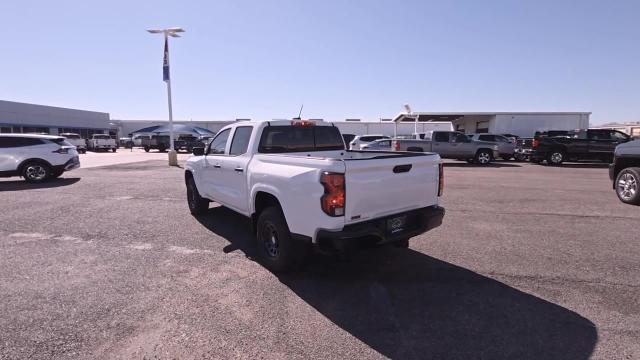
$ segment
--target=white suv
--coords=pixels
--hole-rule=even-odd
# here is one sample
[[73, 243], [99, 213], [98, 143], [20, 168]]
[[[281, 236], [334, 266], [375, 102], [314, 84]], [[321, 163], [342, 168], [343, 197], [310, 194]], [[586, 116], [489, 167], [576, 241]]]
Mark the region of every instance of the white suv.
[[63, 137], [57, 136], [26, 134], [0, 134], [0, 177], [22, 176], [27, 182], [39, 183], [52, 178], [59, 177], [62, 173], [79, 167], [80, 163], [76, 147], [72, 145]]
[[385, 139], [390, 139], [390, 137], [388, 136], [383, 135], [379, 134], [381, 135], [359, 135], [354, 138], [349, 144], [349, 150], [361, 150], [363, 146], [368, 144], [376, 140]]

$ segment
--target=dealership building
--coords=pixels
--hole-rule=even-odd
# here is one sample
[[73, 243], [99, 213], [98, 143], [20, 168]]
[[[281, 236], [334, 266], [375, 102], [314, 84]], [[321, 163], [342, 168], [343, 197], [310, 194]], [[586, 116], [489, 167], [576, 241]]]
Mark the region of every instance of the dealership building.
[[109, 113], [64, 108], [23, 103], [6, 101], [0, 100], [0, 133], [43, 133], [55, 135], [64, 132], [72, 132], [80, 134], [85, 138], [90, 136], [95, 133], [99, 133], [108, 134], [111, 129]]
[[[533, 136], [536, 131], [585, 129], [589, 127], [590, 112], [413, 112], [409, 115], [403, 112], [394, 118], [380, 119], [376, 121], [363, 121], [359, 119], [349, 119], [334, 122], [342, 132], [359, 135], [364, 134], [407, 135], [430, 128], [427, 123], [449, 121], [453, 123], [455, 129], [467, 133], [508, 133], [520, 136]], [[137, 130], [156, 125], [165, 125], [167, 120], [140, 120], [110, 119], [109, 113], [13, 102], [0, 100], [0, 133], [39, 133], [58, 134], [64, 132], [75, 132], [86, 138], [96, 133], [109, 134], [115, 137], [126, 137]], [[225, 125], [246, 119], [232, 119], [221, 121], [191, 121], [178, 120], [174, 123], [201, 127], [216, 132]]]

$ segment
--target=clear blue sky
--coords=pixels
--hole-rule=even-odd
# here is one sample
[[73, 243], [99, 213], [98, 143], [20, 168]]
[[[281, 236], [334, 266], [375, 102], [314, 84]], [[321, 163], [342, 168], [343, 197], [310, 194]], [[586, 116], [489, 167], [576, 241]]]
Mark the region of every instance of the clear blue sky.
[[110, 112], [112, 118], [163, 119], [167, 117], [166, 92], [162, 78], [162, 36], [147, 34], [145, 28], [181, 26], [187, 30], [183, 38], [171, 40], [171, 64], [175, 119], [216, 120], [239, 118], [278, 118], [295, 116], [301, 103], [305, 103], [304, 117], [334, 120], [350, 117], [369, 119], [394, 116], [407, 102], [417, 111], [593, 111], [592, 123], [640, 120], [640, 1], [479, 1], [339, 1], [329, 0], [251, 1], [227, 0], [205, 1], [18, 1], [1, 1], [0, 16], [3, 31], [0, 43], [0, 99]]

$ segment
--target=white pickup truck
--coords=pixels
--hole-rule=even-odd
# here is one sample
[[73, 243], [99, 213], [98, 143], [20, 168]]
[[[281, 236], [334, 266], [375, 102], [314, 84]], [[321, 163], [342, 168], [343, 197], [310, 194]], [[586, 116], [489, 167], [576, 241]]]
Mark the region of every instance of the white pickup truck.
[[236, 123], [223, 128], [206, 148], [194, 148], [194, 155], [185, 163], [185, 177], [189, 210], [195, 215], [204, 214], [212, 200], [252, 219], [258, 254], [265, 266], [275, 272], [291, 270], [300, 265], [311, 244], [338, 248], [343, 244], [357, 238], [373, 238], [380, 242], [392, 242], [402, 247], [408, 246], [408, 239], [441, 225], [445, 210], [438, 205], [443, 185], [443, 166], [438, 154], [423, 153], [372, 151], [348, 151], [337, 127], [330, 123], [300, 120], [274, 120]]
[[94, 151], [98, 151], [103, 150], [117, 152], [117, 145], [115, 140], [108, 135], [104, 134], [93, 134], [87, 143], [88, 150]]

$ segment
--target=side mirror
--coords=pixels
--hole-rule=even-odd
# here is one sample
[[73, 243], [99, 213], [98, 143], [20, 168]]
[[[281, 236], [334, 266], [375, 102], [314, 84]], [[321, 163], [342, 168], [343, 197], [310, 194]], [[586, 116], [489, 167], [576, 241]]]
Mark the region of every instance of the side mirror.
[[201, 156], [204, 155], [205, 151], [205, 148], [203, 147], [194, 147], [193, 150], [193, 155], [197, 156]]

